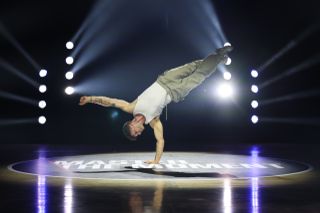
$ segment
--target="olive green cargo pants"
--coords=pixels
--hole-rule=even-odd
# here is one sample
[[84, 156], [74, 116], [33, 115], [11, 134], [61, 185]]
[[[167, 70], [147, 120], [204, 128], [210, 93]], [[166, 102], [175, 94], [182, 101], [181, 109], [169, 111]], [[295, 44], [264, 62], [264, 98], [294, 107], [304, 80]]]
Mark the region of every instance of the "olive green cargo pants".
[[189, 92], [195, 88], [199, 85], [215, 71], [220, 62], [224, 61], [224, 56], [217, 54], [213, 54], [202, 60], [197, 60], [179, 67], [171, 69], [166, 71], [157, 78], [157, 82], [167, 91], [173, 101], [176, 102], [182, 101], [189, 93]]

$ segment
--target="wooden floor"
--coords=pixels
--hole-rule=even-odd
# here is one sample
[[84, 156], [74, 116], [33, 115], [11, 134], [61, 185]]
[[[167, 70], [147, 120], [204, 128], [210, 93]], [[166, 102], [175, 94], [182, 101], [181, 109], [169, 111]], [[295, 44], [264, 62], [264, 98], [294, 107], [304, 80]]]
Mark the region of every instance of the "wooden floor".
[[[21, 174], [10, 171], [7, 166], [16, 162], [35, 159], [39, 151], [45, 145], [2, 145], [0, 149], [1, 162], [0, 177], [0, 187], [1, 199], [0, 206], [1, 212], [35, 212], [39, 213], [56, 212], [74, 213], [83, 212], [148, 212], [222, 212], [226, 213], [237, 212], [250, 212], [254, 213], [263, 212], [302, 212], [307, 213], [320, 212], [320, 201], [319, 197], [320, 189], [320, 175], [319, 171], [320, 161], [320, 146], [316, 145], [259, 145], [263, 156], [301, 161], [312, 165], [313, 169], [304, 173], [286, 176], [259, 178], [251, 178], [239, 180], [225, 179], [199, 181], [177, 180], [153, 180], [143, 181], [78, 179], [45, 177], [47, 176]], [[98, 146], [94, 147], [74, 146], [51, 146], [46, 146], [46, 155], [51, 157], [58, 156], [66, 156], [82, 154], [107, 153], [109, 148]], [[209, 147], [219, 153], [243, 154], [251, 146], [247, 145], [227, 145], [223, 146]], [[209, 149], [204, 147], [203, 152]]]

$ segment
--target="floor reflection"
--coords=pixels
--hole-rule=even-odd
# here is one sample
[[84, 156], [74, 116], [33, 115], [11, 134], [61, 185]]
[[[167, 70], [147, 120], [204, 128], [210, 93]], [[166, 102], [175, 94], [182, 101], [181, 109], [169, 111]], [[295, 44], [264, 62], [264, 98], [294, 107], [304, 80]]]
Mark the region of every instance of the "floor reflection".
[[[150, 212], [159, 213], [161, 212], [162, 205], [163, 199], [163, 194], [164, 182], [160, 181], [159, 180], [156, 184], [156, 186], [155, 190], [153, 194], [153, 198], [150, 206], [147, 202], [146, 204], [143, 199], [143, 197], [140, 192], [132, 192], [130, 193], [129, 202], [129, 207], [132, 213]], [[145, 199], [148, 200], [149, 200], [149, 198]]]
[[37, 188], [37, 207], [38, 213], [46, 213], [46, 206], [47, 202], [46, 201], [47, 197], [46, 188], [46, 177], [44, 176], [39, 175], [38, 177]]
[[[47, 206], [47, 194], [46, 177], [43, 175], [38, 175], [37, 180], [37, 212], [40, 213], [46, 213], [47, 211], [46, 204]], [[46, 166], [45, 157], [45, 151], [41, 149], [38, 152], [38, 162], [36, 166], [38, 171], [38, 174], [44, 174]]]
[[254, 213], [258, 213], [259, 211], [259, 185], [258, 180], [260, 179], [256, 178], [251, 178], [251, 205], [252, 211], [250, 212]]
[[[260, 178], [256, 177], [257, 173], [256, 168], [252, 169], [252, 175], [253, 177], [251, 179], [251, 212], [254, 213], [258, 213], [259, 211], [259, 179]], [[252, 147], [251, 152], [251, 158], [252, 164], [259, 163], [259, 151], [257, 147]]]
[[[43, 213], [56, 212], [72, 213], [81, 212], [115, 212], [119, 213], [126, 212], [142, 212], [146, 213], [153, 212], [223, 212], [227, 213], [244, 212], [256, 213], [267, 212], [290, 212], [294, 213], [309, 212], [316, 212], [320, 209], [318, 196], [320, 187], [319, 182], [319, 160], [318, 155], [307, 152], [310, 148], [306, 149], [306, 157], [310, 156], [310, 162], [316, 166], [314, 170], [307, 173], [299, 174], [283, 177], [256, 177], [257, 171], [255, 166], [250, 167], [250, 178], [244, 179], [234, 179], [226, 177], [208, 181], [186, 180], [177, 178], [172, 181], [158, 179], [146, 181], [131, 180], [83, 179], [66, 177], [60, 178], [46, 176], [47, 152], [41, 152], [31, 148], [22, 151], [12, 152], [0, 152], [1, 155], [6, 155], [8, 160], [4, 162], [5, 166], [17, 161], [16, 155], [26, 155], [18, 157], [25, 159], [34, 159], [36, 154], [39, 162], [32, 167], [39, 175], [35, 176], [13, 172], [7, 169], [0, 169], [0, 185], [2, 196], [0, 206], [3, 211], [12, 213], [29, 212]], [[261, 157], [258, 149], [252, 149], [251, 156], [252, 165], [259, 162]], [[297, 152], [302, 152], [304, 148], [292, 150], [292, 155], [288, 155], [288, 158], [294, 158]]]
[[231, 213], [232, 211], [232, 197], [231, 180], [229, 178], [225, 178], [227, 179], [224, 179], [223, 198], [223, 212], [226, 213]]
[[72, 213], [73, 207], [73, 192], [72, 179], [66, 179], [64, 187], [64, 213]]

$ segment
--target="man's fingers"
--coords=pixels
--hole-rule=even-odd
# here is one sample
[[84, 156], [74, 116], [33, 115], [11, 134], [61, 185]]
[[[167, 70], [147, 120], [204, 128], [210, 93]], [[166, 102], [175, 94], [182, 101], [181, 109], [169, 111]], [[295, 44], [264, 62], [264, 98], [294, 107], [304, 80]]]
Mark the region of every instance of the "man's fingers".
[[148, 161], [144, 161], [144, 163], [151, 164], [159, 164], [159, 162], [157, 162], [154, 160], [146, 160]]
[[83, 96], [80, 98], [79, 105], [81, 106], [85, 104], [86, 104], [85, 99], [86, 99], [85, 96]]

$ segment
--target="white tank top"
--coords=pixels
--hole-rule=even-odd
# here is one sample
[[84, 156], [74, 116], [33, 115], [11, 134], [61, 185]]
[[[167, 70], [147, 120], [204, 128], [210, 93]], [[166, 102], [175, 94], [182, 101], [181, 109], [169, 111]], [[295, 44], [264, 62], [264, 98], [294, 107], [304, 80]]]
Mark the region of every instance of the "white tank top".
[[145, 124], [147, 124], [152, 121], [155, 117], [160, 116], [164, 107], [171, 102], [171, 98], [170, 96], [162, 86], [156, 82], [149, 87], [140, 95], [139, 94], [137, 102], [133, 111], [133, 115], [142, 114], [146, 119]]

